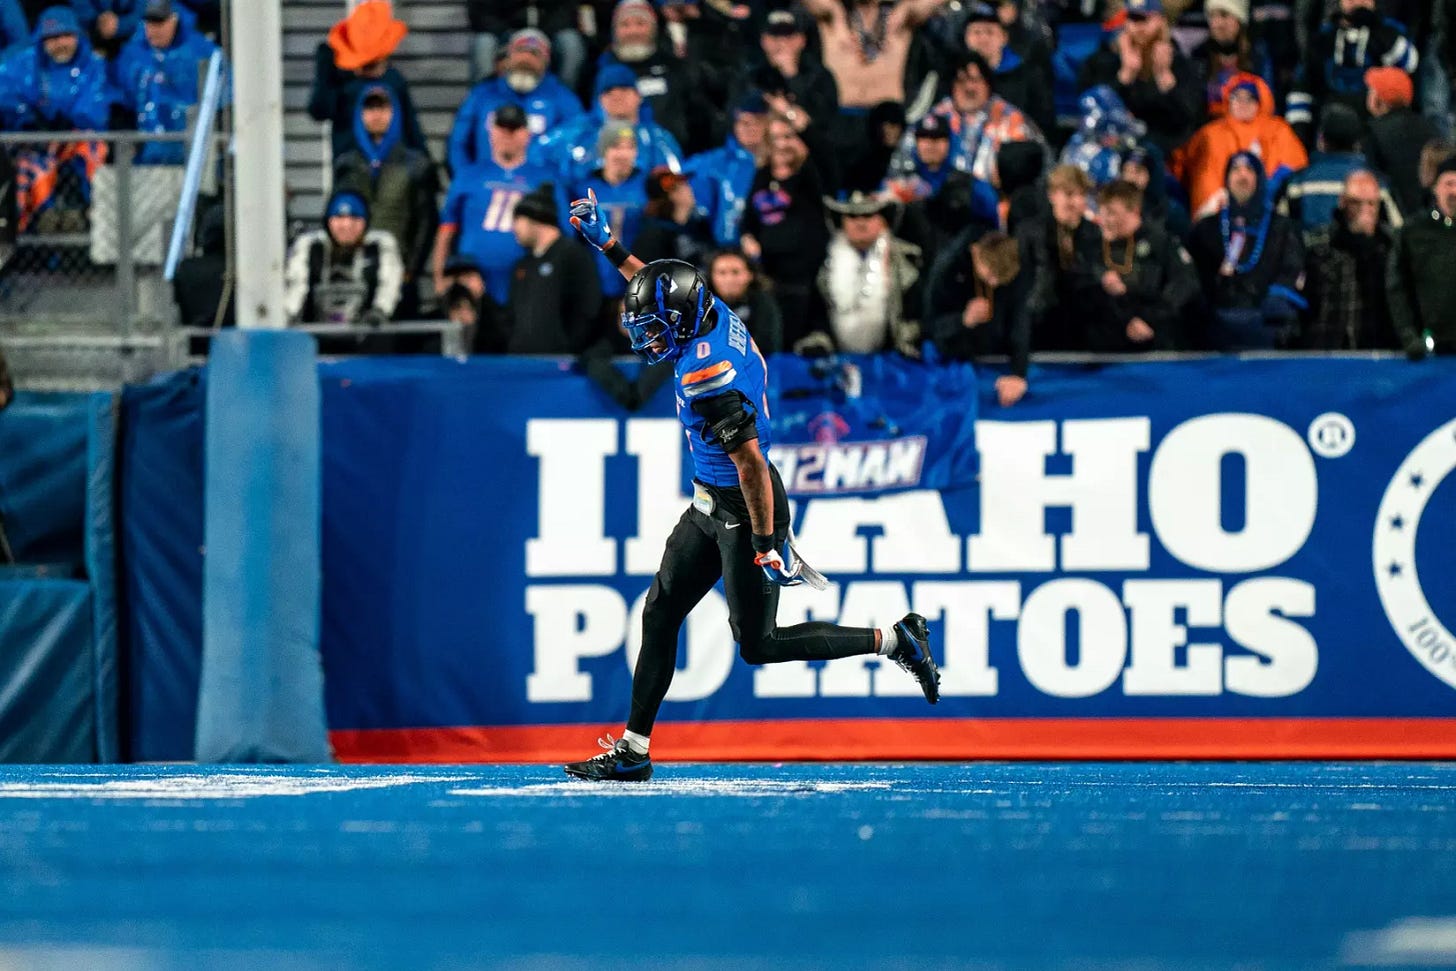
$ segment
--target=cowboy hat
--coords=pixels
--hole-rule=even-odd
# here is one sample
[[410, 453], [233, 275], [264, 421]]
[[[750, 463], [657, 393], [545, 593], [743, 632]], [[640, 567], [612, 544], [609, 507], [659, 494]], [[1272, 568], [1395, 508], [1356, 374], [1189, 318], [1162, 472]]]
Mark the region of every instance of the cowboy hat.
[[336, 66], [341, 70], [354, 71], [368, 64], [391, 56], [409, 30], [404, 23], [394, 18], [389, 0], [366, 0], [347, 17], [334, 25], [328, 34], [328, 43], [334, 52]]

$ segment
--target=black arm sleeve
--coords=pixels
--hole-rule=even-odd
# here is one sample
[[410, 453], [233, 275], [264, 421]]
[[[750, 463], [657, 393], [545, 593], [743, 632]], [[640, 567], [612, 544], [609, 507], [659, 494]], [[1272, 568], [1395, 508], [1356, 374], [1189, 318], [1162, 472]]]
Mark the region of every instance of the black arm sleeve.
[[704, 438], [720, 445], [727, 452], [731, 453], [748, 441], [757, 439], [757, 415], [747, 398], [741, 392], [732, 391], [704, 399], [695, 399], [691, 406], [693, 411], [707, 421], [709, 429]]

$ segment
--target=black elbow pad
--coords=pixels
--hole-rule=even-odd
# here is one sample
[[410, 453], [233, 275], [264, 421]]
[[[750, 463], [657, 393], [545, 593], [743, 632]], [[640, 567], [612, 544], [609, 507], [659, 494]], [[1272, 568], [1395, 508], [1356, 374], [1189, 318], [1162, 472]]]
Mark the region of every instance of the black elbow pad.
[[757, 439], [757, 412], [742, 392], [732, 391], [712, 398], [694, 400], [691, 406], [694, 412], [704, 419], [707, 425], [703, 437], [710, 444], [716, 444], [726, 452], [731, 453], [748, 441]]

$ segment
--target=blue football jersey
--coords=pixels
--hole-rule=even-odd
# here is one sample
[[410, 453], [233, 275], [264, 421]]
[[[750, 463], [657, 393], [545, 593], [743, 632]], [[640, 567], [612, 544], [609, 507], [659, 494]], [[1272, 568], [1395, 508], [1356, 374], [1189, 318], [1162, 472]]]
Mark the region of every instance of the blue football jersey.
[[767, 370], [765, 362], [744, 324], [722, 300], [714, 296], [711, 305], [716, 312], [716, 324], [711, 331], [693, 340], [675, 364], [677, 414], [684, 427], [693, 462], [695, 480], [716, 487], [737, 487], [739, 483], [736, 467], [721, 445], [715, 442], [705, 420], [692, 407], [694, 401], [740, 392], [755, 412], [759, 446], [766, 455], [772, 442], [767, 397]]
[[512, 271], [525, 252], [512, 232], [515, 203], [551, 177], [547, 170], [528, 162], [507, 170], [488, 158], [454, 175], [441, 216], [441, 223], [457, 227], [459, 234], [457, 245], [459, 251], [475, 257], [484, 269], [488, 292], [497, 303], [504, 305], [508, 296]]

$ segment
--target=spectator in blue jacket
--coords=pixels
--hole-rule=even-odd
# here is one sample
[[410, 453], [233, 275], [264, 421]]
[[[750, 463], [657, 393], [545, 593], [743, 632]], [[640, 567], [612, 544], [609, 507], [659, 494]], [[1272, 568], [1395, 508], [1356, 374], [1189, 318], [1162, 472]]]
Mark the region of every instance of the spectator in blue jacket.
[[[143, 27], [124, 47], [113, 68], [119, 104], [135, 116], [137, 130], [146, 133], [184, 132], [187, 127], [187, 113], [200, 99], [200, 74], [218, 47], [181, 18], [170, 0], [149, 0], [144, 10]], [[187, 147], [181, 142], [147, 143], [139, 152], [136, 160], [142, 164], [183, 164]]]
[[364, 89], [380, 84], [390, 87], [396, 96], [406, 145], [428, 155], [429, 149], [407, 81], [399, 70], [390, 65], [387, 57], [364, 65], [357, 70], [348, 70], [338, 67], [335, 53], [328, 43], [319, 43], [315, 55], [315, 77], [307, 108], [311, 117], [318, 121], [332, 123], [332, 156], [334, 160], [356, 146], [353, 122]]
[[12, 48], [29, 42], [31, 33], [24, 11], [19, 0], [0, 0], [0, 53], [7, 52]]
[[488, 153], [487, 133], [492, 115], [503, 104], [516, 104], [525, 112], [531, 134], [539, 137], [582, 114], [583, 108], [576, 95], [559, 79], [547, 71], [551, 54], [550, 41], [542, 31], [530, 28], [517, 31], [511, 36], [498, 74], [482, 81], [473, 88], [457, 113], [448, 144], [448, 165], [453, 172], [475, 163]]
[[[1373, 168], [1359, 148], [1363, 125], [1355, 110], [1337, 102], [1327, 106], [1322, 113], [1316, 152], [1311, 154], [1308, 166], [1290, 176], [1281, 188], [1278, 211], [1293, 218], [1308, 238], [1315, 231], [1329, 228], [1345, 193], [1345, 181], [1351, 174]], [[1399, 228], [1403, 221], [1400, 210], [1384, 181], [1377, 176], [1382, 213], [1389, 228]]]
[[598, 136], [609, 121], [631, 125], [636, 135], [638, 150], [637, 164], [645, 171], [664, 165], [675, 171], [681, 171], [682, 152], [676, 139], [654, 121], [639, 92], [635, 73], [623, 64], [605, 66], [598, 74], [595, 87], [596, 105], [592, 110], [572, 120], [539, 140], [541, 160], [556, 170], [561, 185], [576, 185], [603, 163], [597, 151]]
[[732, 133], [723, 146], [693, 156], [684, 163], [683, 171], [689, 178], [693, 193], [708, 219], [716, 243], [720, 246], [737, 245], [743, 212], [756, 170], [768, 161], [767, 125], [768, 106], [761, 94], [755, 91], [744, 96], [735, 109]]
[[[0, 63], [0, 126], [9, 131], [93, 131], [107, 128], [111, 101], [105, 63], [93, 53], [70, 6], [57, 6], [46, 9], [37, 21], [33, 44], [10, 51]], [[105, 145], [98, 143], [73, 142], [16, 153], [16, 187], [19, 229], [24, 232], [39, 213], [60, 203], [77, 216], [89, 201], [90, 179], [106, 158]], [[84, 216], [74, 225], [56, 227], [64, 231], [80, 230]]]

